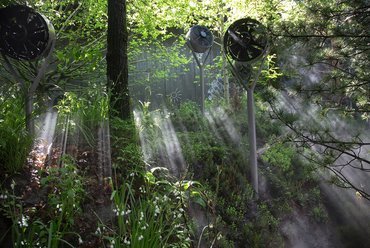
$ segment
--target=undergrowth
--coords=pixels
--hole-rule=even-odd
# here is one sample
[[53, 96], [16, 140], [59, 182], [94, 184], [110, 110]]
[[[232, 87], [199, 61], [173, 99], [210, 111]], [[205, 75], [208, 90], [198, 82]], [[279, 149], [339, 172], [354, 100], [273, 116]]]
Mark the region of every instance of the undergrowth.
[[0, 96], [0, 167], [0, 171], [12, 174], [21, 171], [21, 170], [25, 164], [27, 155], [30, 151], [33, 139], [27, 132], [25, 126], [25, 119], [24, 115], [23, 98], [12, 95]]

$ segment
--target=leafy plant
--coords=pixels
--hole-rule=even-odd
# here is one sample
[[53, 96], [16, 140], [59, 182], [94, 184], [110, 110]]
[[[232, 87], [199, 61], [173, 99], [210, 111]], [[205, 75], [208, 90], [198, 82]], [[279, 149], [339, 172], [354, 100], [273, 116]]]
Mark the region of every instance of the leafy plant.
[[283, 170], [283, 172], [291, 174], [293, 173], [292, 166], [292, 159], [295, 153], [295, 151], [290, 147], [285, 144], [280, 143], [276, 143], [278, 144], [275, 144], [271, 147], [262, 155], [262, 159], [266, 162], [270, 163], [271, 165], [276, 166]]
[[[12, 192], [8, 192], [7, 190], [1, 190], [0, 200], [1, 204], [0, 211], [8, 218], [12, 221], [12, 225], [10, 229], [12, 241], [14, 247], [36, 247], [43, 243], [43, 240], [46, 244], [47, 236], [47, 232], [43, 228], [43, 223], [38, 220], [32, 220], [30, 215], [34, 214], [35, 209], [31, 209], [30, 211], [25, 211], [21, 201], [21, 197], [15, 195], [15, 184], [14, 180], [11, 184], [11, 188]], [[0, 236], [0, 242], [5, 238], [7, 233], [3, 233], [4, 236]]]
[[[114, 205], [113, 211], [116, 217], [117, 224], [115, 228], [111, 229], [105, 233], [100, 232], [103, 237], [110, 243], [111, 247], [156, 247], [160, 248], [165, 247], [190, 247], [190, 231], [188, 226], [186, 226], [187, 219], [185, 210], [186, 192], [189, 192], [192, 184], [188, 182], [183, 183], [172, 183], [168, 180], [155, 177], [152, 172], [143, 172], [143, 174], [136, 172], [132, 172], [129, 178], [122, 184], [113, 190], [111, 198]], [[142, 174], [145, 183], [140, 186], [136, 185], [137, 181], [136, 177], [141, 177]]]
[[325, 209], [323, 205], [321, 203], [320, 205], [313, 207], [311, 211], [311, 215], [317, 222], [321, 222], [323, 223], [327, 221], [328, 219], [328, 214]]
[[47, 204], [49, 213], [48, 218], [42, 219], [36, 215], [36, 206], [29, 207], [25, 207], [22, 197], [16, 196], [15, 191], [15, 181], [11, 183], [12, 194], [5, 190], [1, 192], [0, 202], [2, 200], [2, 206], [0, 209], [12, 222], [11, 230], [14, 247], [30, 247], [28, 248], [38, 247], [57, 248], [63, 243], [70, 247], [74, 246], [64, 239], [67, 234], [74, 234], [82, 242], [81, 235], [71, 232], [74, 223], [74, 219], [81, 208], [80, 204], [83, 197], [82, 177], [78, 175], [76, 169], [71, 160], [66, 158], [65, 167], [58, 169], [51, 169], [47, 177], [41, 179], [41, 186], [52, 190], [49, 195]]
[[66, 233], [69, 233], [74, 224], [74, 219], [81, 210], [81, 203], [84, 197], [85, 192], [83, 186], [83, 180], [82, 176], [78, 174], [77, 169], [70, 157], [64, 157], [64, 167], [60, 168], [50, 168], [48, 176], [41, 179], [41, 185], [49, 189], [48, 201], [50, 222], [49, 223], [49, 235], [50, 237], [49, 242], [52, 247], [57, 247]]
[[25, 164], [27, 155], [30, 151], [32, 143], [32, 137], [27, 132], [25, 128], [25, 115], [19, 114], [24, 112], [23, 102], [21, 98], [12, 95], [8, 97], [4, 97], [0, 96], [0, 164], [0, 168], [6, 172], [11, 173], [19, 172]]

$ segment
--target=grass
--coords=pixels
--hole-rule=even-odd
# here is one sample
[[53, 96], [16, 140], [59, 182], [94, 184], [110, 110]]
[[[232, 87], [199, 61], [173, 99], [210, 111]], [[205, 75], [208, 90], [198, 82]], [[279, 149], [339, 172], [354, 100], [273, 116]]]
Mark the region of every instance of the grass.
[[13, 174], [17, 172], [20, 172], [24, 165], [33, 141], [32, 137], [27, 132], [25, 126], [25, 120], [23, 103], [23, 99], [13, 95], [6, 98], [1, 96], [0, 98], [0, 169], [8, 173]]

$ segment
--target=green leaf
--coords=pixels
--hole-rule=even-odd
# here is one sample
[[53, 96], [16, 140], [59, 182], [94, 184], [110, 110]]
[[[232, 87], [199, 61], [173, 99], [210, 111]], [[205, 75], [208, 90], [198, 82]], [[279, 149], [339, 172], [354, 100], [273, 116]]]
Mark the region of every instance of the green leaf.
[[117, 192], [118, 191], [114, 190], [111, 195], [110, 200], [112, 201], [114, 198]]
[[204, 208], [206, 208], [207, 205], [203, 198], [199, 197], [197, 197], [193, 199], [194, 202], [198, 204]]
[[150, 184], [154, 184], [155, 182], [155, 177], [152, 172], [148, 172], [150, 171], [146, 172], [145, 176], [145, 180]]

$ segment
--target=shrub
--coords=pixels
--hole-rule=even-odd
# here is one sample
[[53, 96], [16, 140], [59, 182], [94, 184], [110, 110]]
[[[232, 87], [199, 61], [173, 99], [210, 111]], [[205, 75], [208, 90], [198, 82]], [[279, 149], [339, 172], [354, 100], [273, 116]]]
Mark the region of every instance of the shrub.
[[32, 143], [32, 137], [27, 132], [25, 128], [25, 120], [23, 103], [22, 98], [13, 96], [6, 98], [0, 97], [0, 145], [0, 168], [9, 173], [15, 173], [20, 171], [25, 164], [26, 159], [30, 151]]

